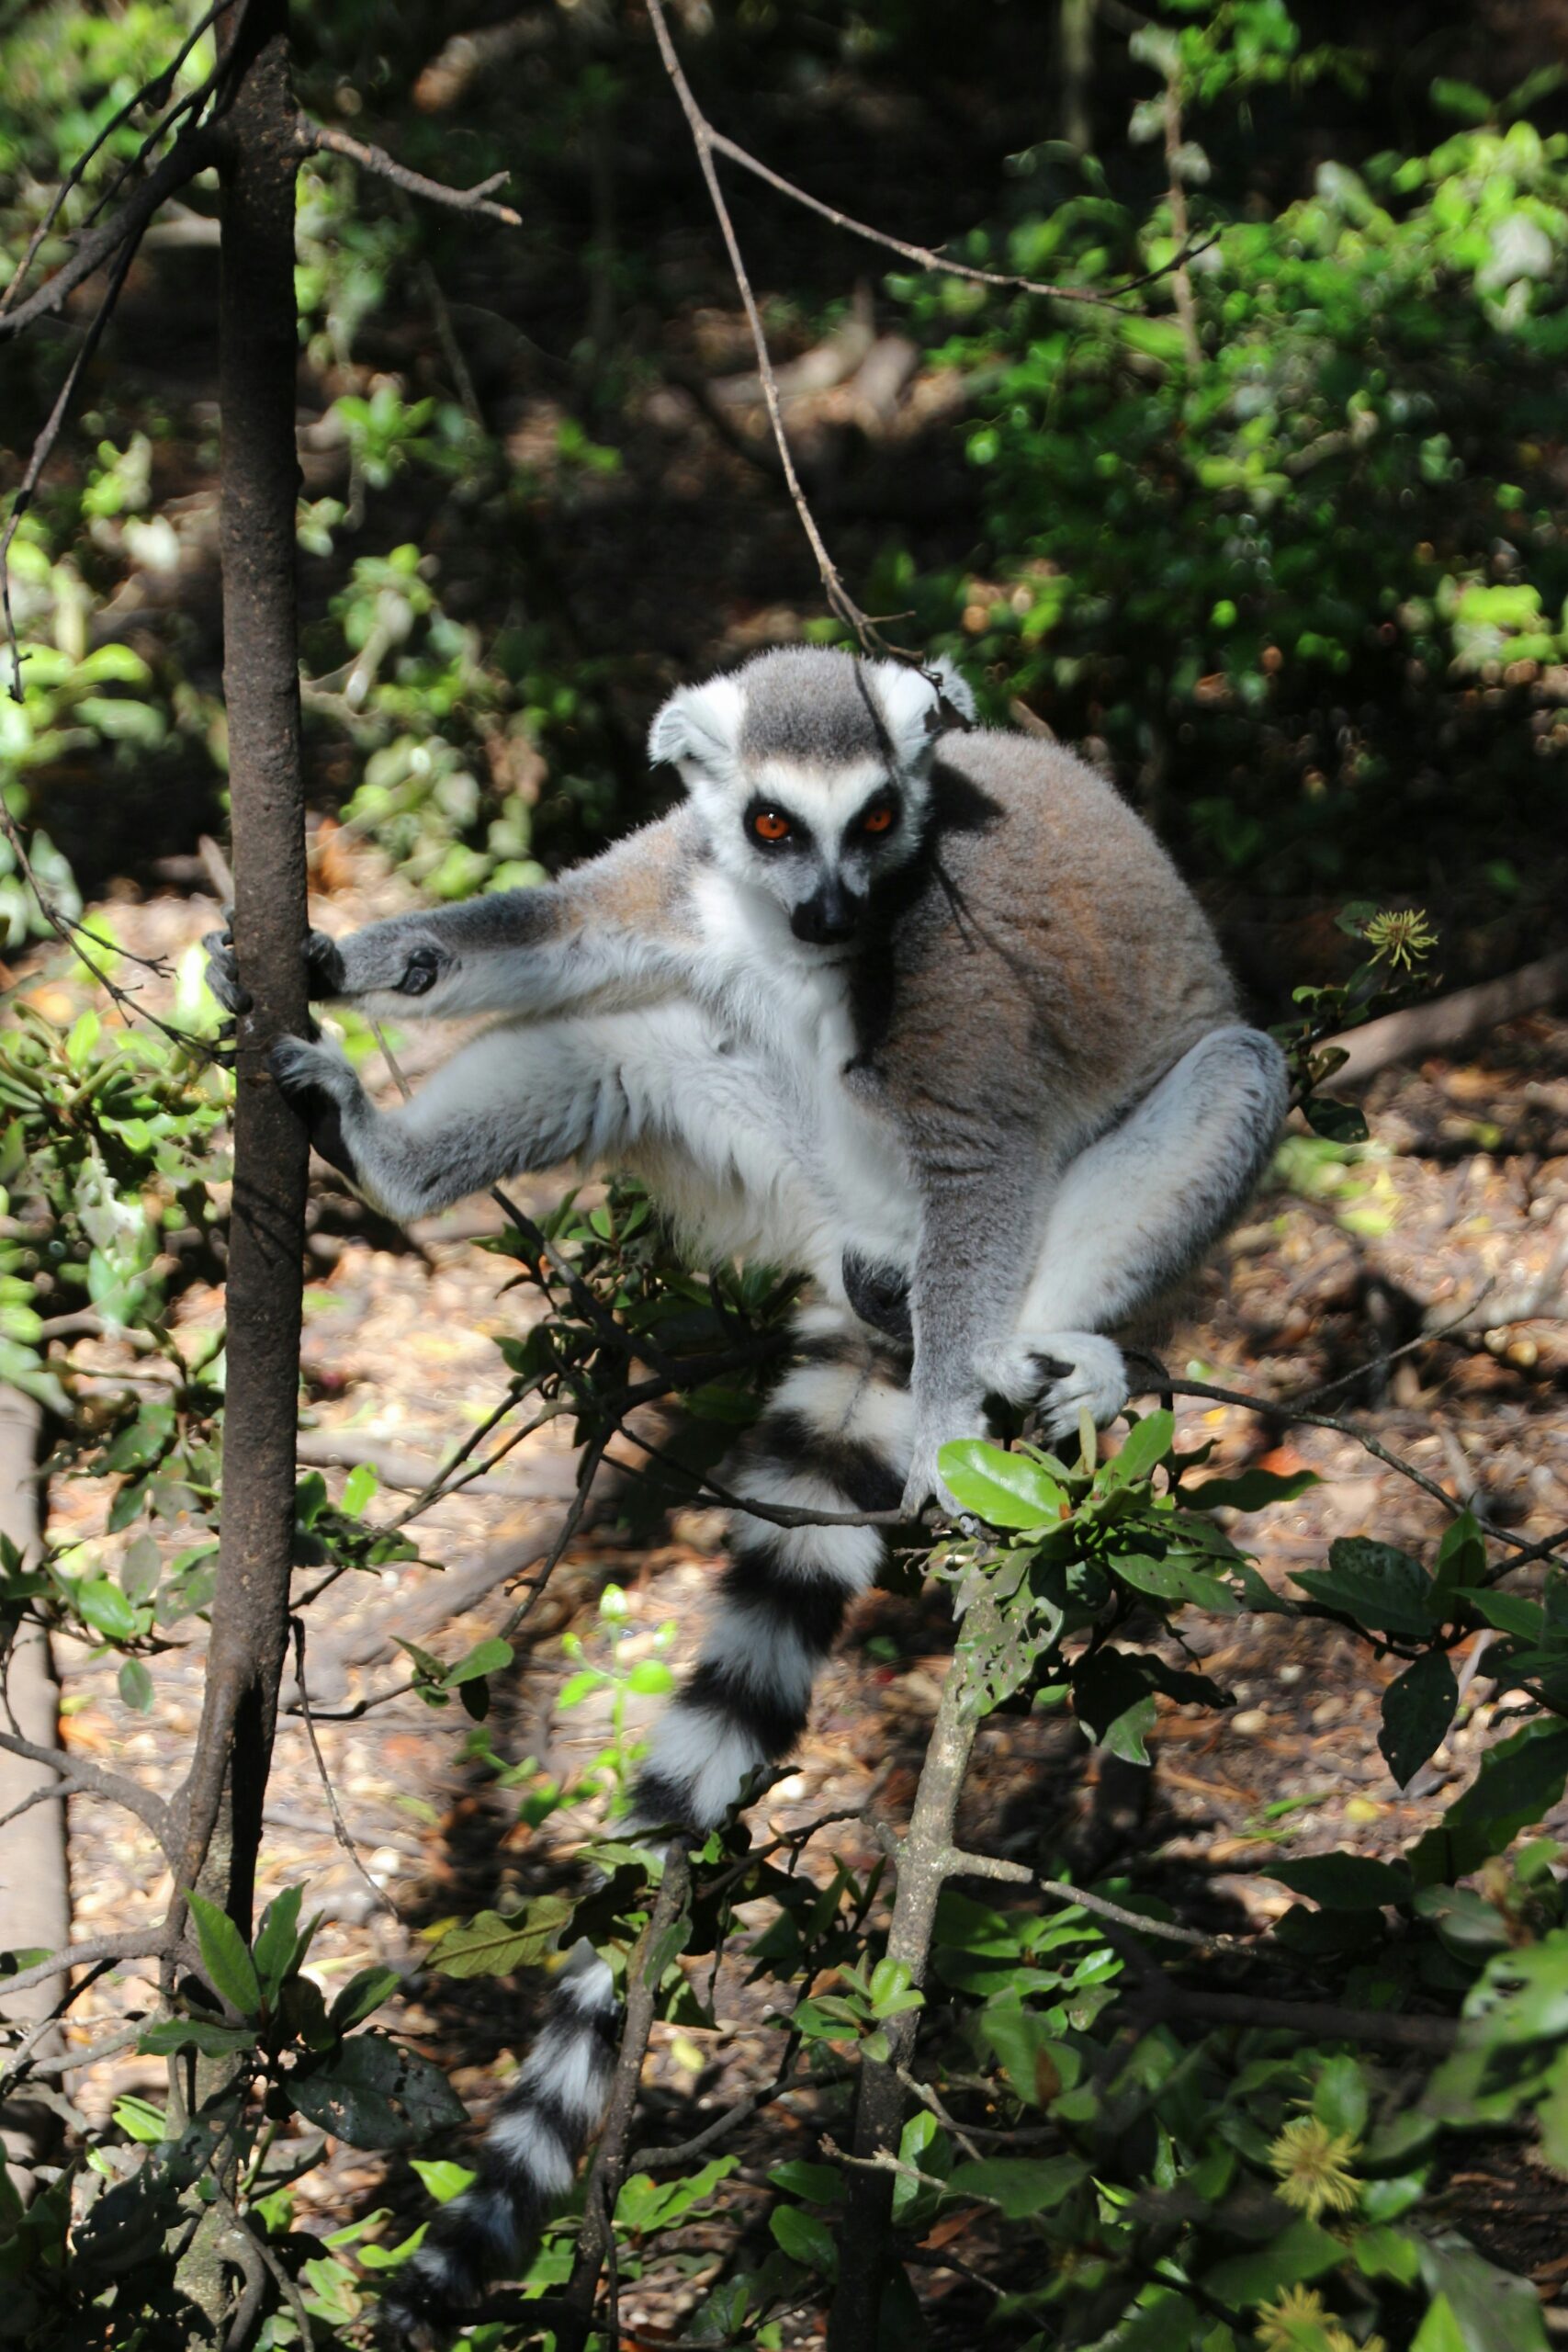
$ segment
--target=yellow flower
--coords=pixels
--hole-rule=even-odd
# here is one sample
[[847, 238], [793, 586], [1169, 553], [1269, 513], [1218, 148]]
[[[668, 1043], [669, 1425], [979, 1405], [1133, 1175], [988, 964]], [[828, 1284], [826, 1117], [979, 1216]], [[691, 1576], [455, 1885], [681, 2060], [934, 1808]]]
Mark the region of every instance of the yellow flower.
[[1297, 2285], [1288, 2290], [1278, 2302], [1259, 2312], [1255, 2340], [1268, 2352], [1385, 2352], [1383, 2338], [1370, 2336], [1360, 2347], [1330, 2316], [1319, 2293]]
[[1269, 2164], [1280, 2177], [1279, 2197], [1314, 2221], [1325, 2211], [1348, 2211], [1355, 2208], [1360, 2191], [1350, 2167], [1359, 2145], [1349, 2133], [1335, 2133], [1315, 2116], [1306, 2115], [1286, 2124], [1269, 2150]]
[[1437, 944], [1437, 933], [1428, 928], [1425, 910], [1385, 910], [1373, 916], [1366, 924], [1363, 936], [1373, 950], [1372, 962], [1386, 957], [1392, 968], [1404, 965], [1408, 971]]
[[[1266, 2352], [1306, 2352], [1306, 2346], [1317, 2352], [1314, 2338], [1321, 2339], [1323, 2324], [1327, 2316], [1322, 2297], [1313, 2290], [1294, 2285], [1275, 2304], [1260, 2312], [1255, 2338]], [[1314, 2332], [1303, 2343], [1303, 2330]]]

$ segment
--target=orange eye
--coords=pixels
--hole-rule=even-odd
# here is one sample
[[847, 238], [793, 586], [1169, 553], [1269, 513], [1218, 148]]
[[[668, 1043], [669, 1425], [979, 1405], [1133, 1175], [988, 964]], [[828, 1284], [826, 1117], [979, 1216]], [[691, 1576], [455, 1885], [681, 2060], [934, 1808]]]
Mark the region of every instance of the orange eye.
[[759, 838], [770, 843], [784, 841], [791, 831], [790, 821], [774, 810], [765, 809], [757, 813], [752, 821], [753, 831]]
[[867, 810], [862, 821], [862, 831], [875, 835], [885, 834], [892, 827], [895, 820], [895, 811], [890, 803], [881, 803]]

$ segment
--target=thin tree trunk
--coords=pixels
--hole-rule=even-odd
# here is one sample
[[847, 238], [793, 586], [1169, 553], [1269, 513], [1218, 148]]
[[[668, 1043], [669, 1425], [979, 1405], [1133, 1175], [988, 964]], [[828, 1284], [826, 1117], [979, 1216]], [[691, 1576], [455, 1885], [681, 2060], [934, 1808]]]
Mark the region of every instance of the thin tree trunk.
[[[890, 2046], [886, 2063], [862, 2062], [853, 2153], [862, 2162], [851, 2171], [843, 2216], [838, 2231], [839, 2278], [829, 2315], [827, 2352], [868, 2352], [877, 2343], [883, 2298], [893, 2274], [892, 2173], [866, 2168], [881, 2154], [897, 2152], [907, 2101], [898, 2069], [908, 2069], [915, 2050], [920, 2012], [908, 2009], [890, 2019], [884, 2030]], [[948, 1669], [906, 1836], [898, 1850], [897, 1890], [886, 1949], [888, 1957], [904, 1962], [915, 1985], [924, 1986], [939, 1896], [945, 1881], [976, 1860], [958, 1851], [954, 1839], [956, 1816], [978, 1724], [964, 1646], [961, 1645]], [[984, 1600], [976, 1604], [969, 1632], [985, 1639], [994, 1623], [990, 1604]]]
[[252, 0], [241, 28], [240, 84], [226, 123], [219, 375], [222, 428], [221, 550], [237, 960], [254, 1008], [239, 1022], [233, 1213], [229, 1256], [227, 1379], [220, 1565], [214, 1601], [204, 1716], [190, 1782], [185, 1855], [188, 1884], [197, 1873], [243, 1928], [249, 1928], [262, 1811], [288, 1636], [307, 1148], [304, 1131], [268, 1076], [265, 1054], [276, 1035], [310, 1025], [302, 948], [307, 918], [297, 640], [295, 390], [298, 342], [294, 286], [295, 107], [288, 78], [287, 0]]
[[[238, 1022], [233, 1195], [227, 1283], [227, 1362], [220, 1566], [213, 1604], [204, 1710], [186, 1791], [183, 1863], [175, 1909], [194, 1883], [248, 1933], [288, 1625], [308, 1145], [303, 1129], [268, 1075], [266, 1051], [278, 1033], [309, 1029], [303, 945], [308, 919], [298, 675], [295, 393], [299, 335], [293, 277], [297, 111], [289, 79], [287, 0], [249, 0], [230, 68], [239, 78], [225, 128], [220, 334], [220, 397], [222, 434], [220, 538], [237, 960], [253, 1008]], [[207, 2215], [179, 2266], [180, 2284], [219, 2336], [226, 2303], [222, 2245], [229, 2225], [217, 2206]], [[204, 2060], [195, 2069], [197, 2101], [221, 2089], [228, 2062]]]

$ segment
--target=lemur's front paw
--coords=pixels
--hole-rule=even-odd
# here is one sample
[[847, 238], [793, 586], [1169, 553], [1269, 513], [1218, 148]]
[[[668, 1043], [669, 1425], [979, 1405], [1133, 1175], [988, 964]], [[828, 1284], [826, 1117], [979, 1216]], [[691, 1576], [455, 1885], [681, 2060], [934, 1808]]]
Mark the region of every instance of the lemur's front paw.
[[207, 955], [205, 976], [207, 986], [224, 1010], [236, 1016], [243, 1015], [252, 1010], [253, 999], [239, 980], [237, 964], [231, 931], [226, 927], [205, 934], [202, 943]]
[[1054, 1442], [1076, 1436], [1081, 1413], [1086, 1408], [1096, 1428], [1103, 1428], [1115, 1419], [1128, 1399], [1129, 1384], [1123, 1355], [1112, 1341], [1099, 1334], [1071, 1332], [1021, 1333], [1007, 1344], [986, 1368], [989, 1387], [1016, 1405], [1037, 1402], [1045, 1431]]
[[337, 943], [329, 933], [312, 928], [307, 935], [304, 948], [309, 992], [313, 1001], [334, 1000], [345, 994], [345, 971], [344, 958]]
[[957, 1518], [961, 1509], [941, 1477], [937, 1461], [942, 1445], [965, 1432], [955, 1428], [926, 1438], [917, 1437], [899, 1510], [905, 1519], [915, 1520], [932, 1503], [947, 1517]]
[[360, 1081], [343, 1052], [333, 1045], [285, 1035], [275, 1042], [269, 1053], [269, 1066], [278, 1088], [307, 1125], [313, 1148], [352, 1182], [359, 1181], [356, 1162], [344, 1133], [345, 1115], [363, 1100]]

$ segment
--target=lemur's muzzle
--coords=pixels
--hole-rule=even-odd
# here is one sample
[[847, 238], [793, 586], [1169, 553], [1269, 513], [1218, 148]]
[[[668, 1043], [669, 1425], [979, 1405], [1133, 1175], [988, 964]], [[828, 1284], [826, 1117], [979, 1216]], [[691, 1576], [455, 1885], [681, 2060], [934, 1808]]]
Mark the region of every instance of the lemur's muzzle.
[[795, 935], [805, 943], [826, 945], [845, 943], [857, 933], [867, 903], [863, 895], [849, 891], [837, 877], [826, 881], [811, 897], [796, 904], [790, 913], [791, 927]]

